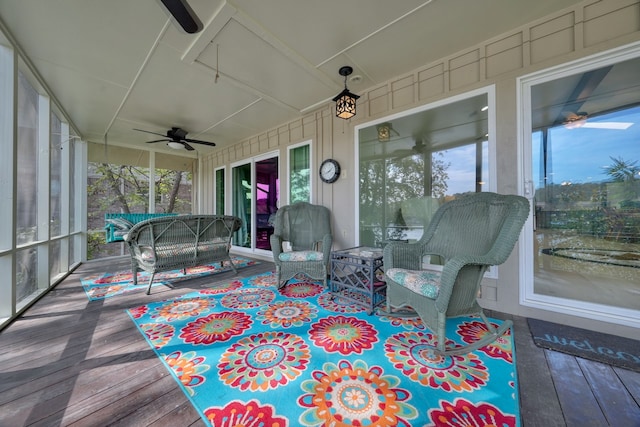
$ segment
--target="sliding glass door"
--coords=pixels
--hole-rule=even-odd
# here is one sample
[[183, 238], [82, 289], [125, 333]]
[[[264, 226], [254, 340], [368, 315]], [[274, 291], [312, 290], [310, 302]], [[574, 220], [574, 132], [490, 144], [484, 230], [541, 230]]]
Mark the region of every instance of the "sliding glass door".
[[525, 257], [524, 304], [623, 324], [640, 326], [640, 175], [640, 89], [636, 80], [640, 70], [640, 50], [625, 52], [531, 77], [523, 80], [526, 132], [524, 139], [526, 187], [534, 209], [528, 229]]
[[242, 228], [234, 235], [233, 244], [241, 250], [246, 249], [247, 252], [271, 251], [270, 237], [273, 232], [272, 219], [277, 209], [279, 197], [280, 185], [278, 170], [278, 156], [272, 153], [266, 156], [257, 157], [246, 162], [232, 166], [232, 214], [241, 218], [243, 222]]

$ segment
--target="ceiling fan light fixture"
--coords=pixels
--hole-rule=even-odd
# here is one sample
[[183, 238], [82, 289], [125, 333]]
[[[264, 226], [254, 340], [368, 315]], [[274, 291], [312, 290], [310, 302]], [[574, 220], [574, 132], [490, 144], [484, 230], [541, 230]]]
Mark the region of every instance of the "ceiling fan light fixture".
[[346, 120], [356, 115], [356, 101], [360, 96], [350, 92], [347, 87], [347, 76], [353, 72], [353, 68], [349, 66], [342, 66], [339, 71], [340, 75], [344, 76], [344, 83], [345, 87], [343, 91], [332, 99], [336, 104], [336, 116]]
[[572, 114], [568, 117], [566, 119], [563, 124], [566, 129], [576, 129], [581, 127], [585, 125], [588, 117], [587, 113], [581, 112], [577, 112], [576, 114]]
[[185, 147], [182, 143], [171, 141], [172, 142], [168, 142], [167, 144], [170, 148], [178, 150], [184, 150], [185, 148]]

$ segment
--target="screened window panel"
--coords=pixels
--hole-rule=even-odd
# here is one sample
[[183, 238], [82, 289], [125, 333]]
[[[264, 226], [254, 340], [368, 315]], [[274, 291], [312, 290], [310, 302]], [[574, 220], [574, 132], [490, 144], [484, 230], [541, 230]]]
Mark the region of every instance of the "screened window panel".
[[19, 73], [18, 100], [18, 129], [17, 133], [18, 143], [17, 151], [18, 165], [16, 177], [18, 183], [16, 196], [18, 212], [16, 219], [17, 245], [33, 242], [38, 239], [37, 226], [38, 211], [37, 196], [37, 189], [39, 165], [38, 144], [39, 120], [39, 94], [31, 85], [22, 73]]

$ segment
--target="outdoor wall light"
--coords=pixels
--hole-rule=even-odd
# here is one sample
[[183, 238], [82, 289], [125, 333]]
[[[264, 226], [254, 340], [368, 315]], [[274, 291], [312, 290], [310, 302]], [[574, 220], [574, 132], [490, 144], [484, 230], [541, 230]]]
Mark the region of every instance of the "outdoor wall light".
[[356, 101], [360, 96], [351, 93], [347, 87], [347, 76], [351, 74], [353, 71], [352, 67], [348, 66], [344, 66], [339, 69], [339, 75], [344, 76], [344, 83], [345, 87], [343, 91], [332, 99], [336, 104], [336, 116], [343, 119], [349, 119], [356, 115]]

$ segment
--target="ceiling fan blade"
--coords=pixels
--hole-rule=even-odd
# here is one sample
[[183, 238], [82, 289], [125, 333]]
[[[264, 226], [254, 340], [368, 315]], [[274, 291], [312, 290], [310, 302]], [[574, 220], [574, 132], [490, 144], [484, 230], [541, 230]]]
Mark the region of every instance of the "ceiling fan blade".
[[154, 143], [158, 142], [173, 141], [170, 139], [161, 139], [157, 140], [147, 141], [147, 143]]
[[581, 127], [588, 128], [613, 129], [614, 130], [625, 130], [634, 124], [630, 122], [587, 122]]
[[200, 144], [210, 146], [216, 146], [216, 144], [212, 142], [205, 141], [193, 139], [183, 138], [183, 141], [188, 142]]
[[134, 128], [133, 130], [143, 132], [152, 134], [160, 136], [167, 137], [165, 136], [167, 135], [158, 133], [145, 130], [139, 129]]
[[182, 141], [181, 142], [188, 151], [194, 151], [195, 149], [190, 145], [186, 142]]
[[614, 66], [608, 66], [600, 69], [592, 70], [584, 73], [564, 104], [561, 109], [561, 113], [554, 123], [553, 125], [558, 125], [563, 123], [566, 121], [565, 112], [570, 111], [576, 112], [581, 109], [584, 104], [593, 93], [612, 68]]
[[404, 158], [410, 156], [417, 154], [414, 150], [410, 149], [402, 149], [400, 150], [396, 150], [390, 154], [389, 158], [390, 157], [394, 158], [395, 160], [399, 160]]
[[189, 5], [186, 0], [161, 0], [162, 3], [175, 19], [178, 23], [187, 33], [192, 34], [202, 31], [203, 25]]

